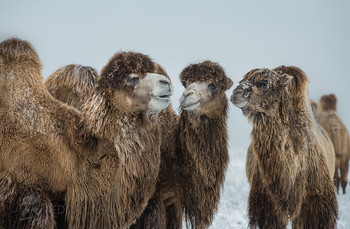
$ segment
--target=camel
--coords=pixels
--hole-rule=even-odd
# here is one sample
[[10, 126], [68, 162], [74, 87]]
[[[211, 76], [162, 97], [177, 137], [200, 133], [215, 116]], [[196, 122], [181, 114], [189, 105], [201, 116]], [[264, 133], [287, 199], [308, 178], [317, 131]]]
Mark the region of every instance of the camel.
[[181, 200], [187, 225], [189, 225], [193, 228], [208, 228], [211, 224], [217, 209], [220, 198], [220, 192], [223, 185], [226, 170], [229, 158], [228, 152], [227, 118], [228, 102], [225, 91], [232, 87], [233, 83], [226, 75], [225, 71], [219, 64], [209, 61], [205, 61], [198, 64], [192, 64], [186, 67], [180, 74], [180, 79], [185, 88], [186, 88], [180, 100], [181, 106], [181, 114], [177, 130], [176, 129], [175, 153], [178, 158], [179, 171], [178, 182], [181, 189]]
[[328, 133], [333, 143], [335, 150], [335, 156], [336, 160], [334, 177], [338, 194], [339, 192], [339, 187], [341, 183], [343, 194], [347, 193], [346, 192], [346, 188], [348, 181], [348, 172], [349, 166], [350, 148], [349, 133], [346, 127], [337, 114], [337, 97], [333, 94], [328, 94], [330, 95], [325, 95], [320, 98], [319, 103], [318, 121], [324, 128]]
[[[85, 97], [87, 96], [88, 92], [95, 88], [97, 84], [97, 78], [99, 77], [94, 69], [88, 66], [74, 65], [68, 65], [61, 68], [49, 76], [45, 82], [45, 85], [53, 97], [79, 110], [86, 101]], [[165, 227], [165, 209], [163, 202], [166, 198], [163, 196], [169, 196], [169, 192], [162, 193], [157, 190], [162, 189], [163, 179], [158, 179], [156, 191], [142, 214], [132, 227], [132, 228], [153, 227], [160, 228]], [[160, 125], [161, 136], [161, 163], [160, 168], [162, 176], [169, 176], [165, 168], [169, 168], [169, 165], [165, 166], [169, 159], [174, 156], [169, 155], [169, 139], [178, 121], [178, 116], [170, 103], [168, 107], [160, 112], [158, 116], [158, 121]], [[166, 76], [170, 81], [170, 78], [164, 68], [159, 64], [157, 64], [157, 73]], [[57, 223], [60, 225], [64, 225], [64, 219], [60, 218]], [[154, 215], [158, 217], [156, 220], [153, 219]], [[181, 223], [182, 216], [181, 214], [179, 222]], [[181, 203], [176, 206], [181, 208]], [[59, 203], [62, 205], [65, 203], [61, 202]], [[160, 207], [164, 207], [164, 209], [160, 209]]]
[[281, 66], [272, 70], [265, 68], [251, 70], [243, 78], [239, 85], [235, 88], [231, 97], [231, 102], [238, 107], [253, 125], [252, 134], [252, 142], [248, 149], [247, 160], [247, 173], [250, 189], [248, 204], [249, 228], [286, 228], [287, 223], [291, 219], [293, 228], [335, 228], [338, 212], [336, 193], [332, 180], [331, 162], [327, 161], [328, 156], [334, 153], [330, 141], [324, 141], [327, 137], [326, 132], [319, 129], [312, 113], [307, 93], [308, 78], [302, 70], [296, 67]]
[[49, 76], [46, 80], [44, 84], [52, 96], [56, 99], [69, 105], [74, 107], [80, 111], [82, 110], [83, 106], [86, 102], [88, 95], [96, 86], [99, 76], [96, 70], [92, 67], [72, 64], [62, 67]]
[[157, 66], [148, 55], [132, 52], [117, 52], [102, 70], [97, 85], [89, 95], [81, 112], [53, 98], [43, 84], [41, 73], [42, 64], [36, 51], [29, 42], [14, 38], [0, 42], [0, 143], [1, 147], [0, 160], [0, 228], [55, 228], [55, 223], [51, 200], [60, 199], [64, 194], [67, 207], [66, 217], [70, 228], [126, 228], [140, 215], [154, 192], [160, 161], [160, 132], [157, 117], [160, 111], [168, 106], [170, 97], [174, 91], [168, 78], [157, 73]]

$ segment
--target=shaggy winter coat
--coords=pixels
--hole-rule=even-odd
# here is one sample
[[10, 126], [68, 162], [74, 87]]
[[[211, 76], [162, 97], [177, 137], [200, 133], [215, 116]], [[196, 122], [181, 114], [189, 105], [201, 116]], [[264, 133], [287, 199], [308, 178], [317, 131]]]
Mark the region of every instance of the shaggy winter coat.
[[[239, 106], [253, 124], [252, 137], [252, 142], [248, 150], [247, 161], [247, 176], [251, 185], [248, 203], [248, 212], [251, 228], [285, 228], [288, 220], [292, 220], [293, 228], [335, 228], [337, 216], [337, 203], [335, 191], [327, 158], [333, 151], [327, 153], [331, 148], [325, 148], [326, 143], [320, 143], [325, 140], [314, 119], [307, 94], [307, 77], [299, 68], [282, 66], [273, 71], [266, 69], [255, 69], [246, 74], [238, 87], [234, 91], [230, 101]], [[242, 105], [243, 101], [247, 101], [246, 105]]]

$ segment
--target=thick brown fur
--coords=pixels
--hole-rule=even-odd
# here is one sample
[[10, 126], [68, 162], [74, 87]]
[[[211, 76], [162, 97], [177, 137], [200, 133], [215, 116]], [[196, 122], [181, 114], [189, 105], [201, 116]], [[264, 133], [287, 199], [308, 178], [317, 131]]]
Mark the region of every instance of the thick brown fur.
[[90, 92], [96, 87], [99, 76], [96, 70], [91, 67], [73, 64], [62, 67], [49, 76], [46, 80], [44, 84], [52, 96], [56, 99], [62, 102], [74, 107], [79, 110], [81, 110], [83, 105], [86, 101]]
[[[160, 135], [157, 122], [150, 120], [148, 115], [139, 110], [130, 108], [128, 96], [129, 90], [124, 88], [126, 77], [131, 73], [137, 73], [142, 77], [148, 72], [157, 72], [156, 64], [147, 56], [137, 53], [116, 53], [102, 71], [98, 85], [90, 95], [81, 112], [54, 99], [49, 93], [42, 82], [41, 69], [41, 62], [35, 50], [28, 42], [17, 39], [10, 39], [0, 43], [0, 144], [1, 148], [0, 159], [0, 211], [2, 228], [11, 225], [27, 228], [54, 228], [51, 202], [66, 192], [67, 218], [70, 227], [83, 228], [120, 228], [127, 227], [140, 215], [154, 191], [160, 163]], [[33, 217], [21, 224], [20, 209], [11, 209], [7, 207], [9, 204], [20, 207], [25, 197], [39, 197], [40, 201], [35, 210], [24, 208], [24, 213]]]
[[[98, 79], [100, 77], [95, 69], [91, 67], [81, 65], [71, 64], [60, 68], [52, 74], [46, 79], [44, 84], [45, 86], [53, 97], [58, 100], [81, 111], [90, 93], [96, 88]], [[64, 199], [65, 197], [63, 194], [61, 198], [53, 201], [55, 211], [56, 225], [57, 228], [68, 228], [67, 222], [65, 218], [66, 207]]]
[[[289, 220], [292, 220], [293, 228], [335, 228], [338, 213], [335, 189], [331, 177], [331, 173], [327, 159], [327, 155], [333, 153], [331, 145], [327, 138], [326, 132], [319, 128], [312, 113], [307, 93], [307, 84], [308, 80], [304, 72], [295, 67], [280, 66], [273, 71], [266, 69], [255, 69], [246, 74], [238, 87], [234, 90], [231, 101], [241, 107], [242, 111], [253, 122], [252, 142], [248, 150], [247, 161], [247, 175], [251, 186], [248, 203], [248, 214], [251, 228], [285, 228]], [[247, 101], [246, 105], [242, 105], [242, 100]]]
[[346, 127], [339, 117], [337, 113], [337, 97], [333, 94], [328, 94], [330, 95], [325, 95], [320, 98], [319, 103], [318, 121], [324, 128], [328, 133], [333, 143], [335, 150], [335, 156], [336, 160], [335, 165], [335, 171], [334, 176], [338, 193], [340, 184], [344, 195], [346, 192], [346, 188], [348, 181], [349, 160], [350, 154], [350, 150], [349, 133]]
[[205, 61], [198, 64], [192, 64], [186, 67], [180, 74], [180, 80], [185, 87], [195, 82], [205, 82], [214, 84], [218, 89], [210, 102], [201, 112], [181, 110], [181, 114], [178, 128], [175, 133], [176, 137], [175, 146], [175, 152], [178, 158], [179, 174], [179, 183], [181, 187], [182, 198], [181, 199], [187, 224], [193, 228], [208, 228], [211, 224], [217, 209], [220, 198], [220, 193], [225, 177], [225, 173], [229, 159], [227, 138], [228, 139], [226, 119], [227, 120], [228, 101], [225, 94], [225, 90], [229, 89], [234, 83], [226, 76], [225, 70], [218, 64], [210, 61]]

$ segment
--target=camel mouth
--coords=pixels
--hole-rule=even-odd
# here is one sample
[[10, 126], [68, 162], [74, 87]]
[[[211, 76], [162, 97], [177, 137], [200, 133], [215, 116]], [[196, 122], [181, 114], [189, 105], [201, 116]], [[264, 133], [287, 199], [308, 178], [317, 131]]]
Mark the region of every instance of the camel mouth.
[[239, 108], [243, 110], [245, 107], [246, 109], [247, 101], [243, 100], [239, 100], [241, 101], [237, 101], [233, 102], [234, 105]]
[[167, 94], [165, 95], [155, 96], [156, 99], [170, 99], [170, 98], [172, 94]]
[[187, 110], [193, 110], [198, 107], [198, 106], [200, 102], [199, 100], [193, 103], [189, 104], [186, 105], [182, 104], [181, 105], [182, 109]]

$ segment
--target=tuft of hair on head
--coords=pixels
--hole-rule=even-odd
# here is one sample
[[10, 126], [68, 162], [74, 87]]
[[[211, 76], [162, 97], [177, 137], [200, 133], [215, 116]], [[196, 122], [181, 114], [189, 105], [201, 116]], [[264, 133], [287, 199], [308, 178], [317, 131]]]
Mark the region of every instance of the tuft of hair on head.
[[282, 76], [286, 74], [292, 76], [293, 78], [289, 87], [290, 92], [295, 96], [301, 95], [304, 96], [304, 95], [307, 91], [308, 78], [304, 72], [300, 68], [293, 66], [285, 66], [283, 65], [273, 69], [273, 71], [277, 72], [280, 76]]
[[330, 94], [328, 95], [324, 95], [320, 98], [319, 105], [321, 110], [324, 111], [337, 111], [337, 99], [335, 95], [334, 94]]
[[148, 73], [157, 73], [157, 66], [149, 56], [141, 53], [133, 52], [119, 52], [115, 54], [103, 68], [100, 75], [99, 83], [99, 87], [108, 88], [110, 89], [115, 88], [123, 84], [125, 79], [127, 78], [129, 74], [138, 74], [142, 78]]
[[0, 43], [0, 57], [2, 57], [2, 61], [6, 62], [21, 61], [29, 61], [33, 63], [39, 67], [41, 71], [42, 65], [40, 59], [35, 49], [32, 45], [32, 44], [27, 41], [16, 38], [10, 38]]
[[233, 81], [229, 78], [227, 76], [222, 66], [217, 63], [213, 62], [209, 60], [207, 60], [203, 62], [198, 64], [192, 64], [183, 69], [183, 70], [180, 74], [180, 80], [183, 84], [187, 81], [191, 82], [200, 81], [206, 81], [210, 80], [213, 82], [217, 83], [223, 90], [227, 90], [232, 87], [233, 83]]

